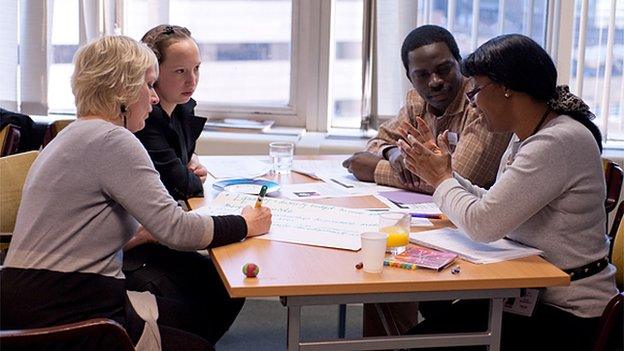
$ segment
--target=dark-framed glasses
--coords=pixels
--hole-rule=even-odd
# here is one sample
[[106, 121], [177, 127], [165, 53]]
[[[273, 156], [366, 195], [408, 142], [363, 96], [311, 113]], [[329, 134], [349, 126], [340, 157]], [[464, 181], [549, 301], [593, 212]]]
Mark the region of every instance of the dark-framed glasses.
[[488, 86], [494, 83], [495, 82], [490, 82], [480, 87], [478, 86], [474, 88], [467, 92], [466, 91], [466, 95], [470, 103], [474, 103], [474, 100], [476, 96], [480, 91], [484, 89]]

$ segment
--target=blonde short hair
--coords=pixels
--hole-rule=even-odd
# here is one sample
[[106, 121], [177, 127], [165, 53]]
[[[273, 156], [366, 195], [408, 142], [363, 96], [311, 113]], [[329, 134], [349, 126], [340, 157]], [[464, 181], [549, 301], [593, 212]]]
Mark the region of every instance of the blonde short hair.
[[118, 117], [123, 106], [127, 107], [138, 100], [140, 89], [145, 82], [145, 73], [152, 66], [158, 73], [158, 62], [153, 52], [145, 45], [125, 36], [105, 36], [99, 38], [79, 49], [74, 58], [74, 71], [71, 78], [71, 84], [77, 109], [77, 116], [97, 116], [109, 119]]

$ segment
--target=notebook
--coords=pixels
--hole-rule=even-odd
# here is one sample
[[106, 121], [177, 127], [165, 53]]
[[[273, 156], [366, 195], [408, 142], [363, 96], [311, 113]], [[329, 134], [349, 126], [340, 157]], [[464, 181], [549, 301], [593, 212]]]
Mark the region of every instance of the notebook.
[[463, 259], [470, 262], [480, 264], [497, 262], [515, 259], [530, 256], [543, 254], [541, 250], [523, 245], [517, 242], [507, 239], [502, 239], [488, 243], [477, 242], [473, 240], [464, 232], [458, 229], [446, 228], [440, 229], [414, 233], [410, 233], [410, 242], [420, 245], [436, 249], [452, 252], [457, 254]]
[[419, 267], [437, 270], [441, 270], [449, 265], [457, 259], [458, 255], [454, 253], [436, 250], [421, 246], [410, 244], [403, 253], [388, 258], [384, 260], [384, 265], [394, 267], [413, 270], [417, 269]]

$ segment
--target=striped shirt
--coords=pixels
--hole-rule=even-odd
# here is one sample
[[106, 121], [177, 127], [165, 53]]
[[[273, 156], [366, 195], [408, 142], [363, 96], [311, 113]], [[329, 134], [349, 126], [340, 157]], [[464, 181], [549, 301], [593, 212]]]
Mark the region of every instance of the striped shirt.
[[[498, 168], [500, 159], [509, 142], [510, 134], [497, 134], [487, 131], [484, 120], [470, 104], [465, 95], [468, 85], [465, 79], [463, 86], [442, 116], [437, 117], [429, 111], [429, 106], [419, 94], [413, 89], [407, 93], [405, 106], [401, 108], [398, 116], [384, 123], [380, 126], [378, 135], [368, 142], [366, 150], [384, 157], [384, 151], [395, 146], [401, 136], [396, 130], [402, 121], [407, 121], [413, 126], [417, 127], [416, 118], [420, 117], [424, 119], [430, 129], [435, 136], [447, 130], [458, 135], [458, 142], [452, 156], [452, 164], [453, 170], [476, 185], [483, 187], [488, 187], [494, 182]], [[406, 188], [395, 173], [387, 160], [383, 160], [378, 163], [374, 172], [374, 179], [377, 184]], [[414, 175], [414, 190], [420, 192], [433, 193], [434, 188]]]

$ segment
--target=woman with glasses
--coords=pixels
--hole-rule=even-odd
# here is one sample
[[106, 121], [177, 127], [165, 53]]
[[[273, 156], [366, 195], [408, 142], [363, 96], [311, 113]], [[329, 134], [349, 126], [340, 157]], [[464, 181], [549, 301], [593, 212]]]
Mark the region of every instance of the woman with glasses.
[[[451, 221], [476, 241], [489, 242], [506, 237], [541, 250], [545, 259], [571, 275], [570, 286], [547, 288], [541, 292], [530, 317], [504, 313], [502, 329], [502, 350], [589, 350], [601, 313], [608, 302], [617, 292], [614, 280], [615, 269], [607, 260], [609, 245], [605, 232], [605, 184], [600, 155], [602, 147], [600, 133], [591, 120], [594, 116], [582, 100], [570, 93], [567, 87], [556, 87], [557, 73], [554, 63], [543, 48], [526, 36], [513, 34], [496, 37], [485, 43], [461, 63], [462, 73], [469, 78], [474, 88], [467, 93], [469, 99], [483, 116], [490, 131], [515, 133], [503, 158], [495, 184], [488, 190], [475, 186], [452, 171], [446, 135], [442, 134], [436, 141], [422, 121], [400, 145], [405, 155], [407, 168], [435, 187], [434, 200]], [[414, 332], [444, 330], [448, 325], [466, 330], [486, 326], [488, 305], [482, 301], [462, 301], [454, 304], [422, 304], [422, 312], [426, 319]], [[470, 326], [447, 322], [461, 319], [460, 314], [471, 313]]]

